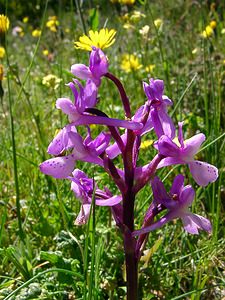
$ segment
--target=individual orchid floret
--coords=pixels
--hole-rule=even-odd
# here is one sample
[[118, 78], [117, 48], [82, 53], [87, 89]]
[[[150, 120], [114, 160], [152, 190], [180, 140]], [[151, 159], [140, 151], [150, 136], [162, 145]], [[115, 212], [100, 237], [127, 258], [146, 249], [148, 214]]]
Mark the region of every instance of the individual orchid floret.
[[73, 143], [73, 141], [71, 139], [71, 132], [77, 133], [75, 126], [67, 125], [57, 133], [57, 134], [51, 142], [48, 147], [48, 148], [47, 152], [52, 155], [57, 156], [63, 152], [75, 146]]
[[73, 81], [75, 82], [70, 82], [68, 85], [71, 89], [73, 93], [74, 97], [74, 104], [70, 99], [66, 98], [61, 98], [57, 99], [56, 103], [56, 107], [61, 110], [66, 114], [69, 116], [69, 121], [72, 122], [77, 120], [81, 118], [82, 114], [86, 108], [91, 108], [95, 106], [97, 101], [97, 88], [95, 84], [90, 80], [88, 80], [84, 88], [77, 79]]
[[[84, 87], [80, 84], [78, 80], [74, 80], [74, 83], [70, 82], [68, 85], [71, 89], [74, 95], [74, 104], [70, 99], [66, 98], [61, 98], [57, 99], [56, 103], [56, 107], [64, 112], [69, 118], [69, 120], [73, 126], [82, 125], [98, 124], [102, 125], [119, 127], [126, 128], [134, 130], [139, 130], [143, 127], [140, 123], [128, 120], [122, 120], [100, 116], [91, 115], [84, 110], [88, 109], [92, 109], [96, 104], [97, 100], [97, 88], [95, 84], [89, 79]], [[79, 89], [74, 85], [76, 84], [79, 88]]]
[[90, 79], [98, 86], [101, 84], [101, 77], [107, 73], [108, 71], [108, 60], [106, 56], [102, 50], [98, 48], [94, 47], [92, 47], [92, 51], [90, 57], [89, 63], [89, 67], [83, 64], [75, 64], [71, 66], [71, 70], [72, 74], [81, 79], [85, 80]]
[[[70, 131], [68, 134], [68, 138], [69, 144], [73, 149], [72, 153], [66, 156], [61, 156], [49, 159], [40, 164], [40, 168], [41, 172], [47, 175], [53, 176], [55, 178], [62, 179], [67, 177], [71, 174], [74, 169], [76, 161], [79, 160], [92, 163], [103, 166], [103, 160], [99, 156], [106, 148], [110, 141], [110, 134], [106, 133], [102, 133], [93, 140], [91, 138], [89, 132], [84, 142], [82, 138], [77, 132]], [[58, 143], [54, 142], [51, 143], [51, 153], [58, 153], [61, 148], [57, 146], [63, 142], [58, 141]], [[56, 144], [56, 148], [54, 148], [54, 144]], [[68, 148], [68, 144], [66, 147]]]
[[162, 160], [158, 166], [158, 168], [171, 165], [180, 164], [188, 164], [191, 173], [195, 181], [201, 186], [206, 186], [210, 183], [215, 181], [218, 177], [218, 170], [216, 167], [205, 162], [199, 161], [194, 159], [195, 154], [198, 152], [201, 145], [205, 139], [205, 134], [200, 133], [186, 140], [183, 139], [183, 135], [182, 130], [183, 122], [179, 122], [178, 125], [179, 126], [178, 133], [178, 140], [179, 144], [175, 143], [172, 139], [165, 135], [161, 136], [157, 143], [157, 147], [161, 155], [167, 157]]
[[192, 203], [194, 199], [195, 195], [194, 189], [190, 185], [184, 186], [184, 178], [180, 173], [174, 180], [172, 187], [169, 193], [167, 193], [163, 184], [158, 177], [154, 178], [151, 183], [152, 187], [155, 205], [161, 205], [168, 210], [167, 214], [166, 214], [157, 221], [146, 227], [139, 230], [133, 232], [133, 235], [141, 235], [162, 227], [164, 225], [173, 219], [180, 218], [182, 221], [184, 229], [189, 233], [194, 234], [199, 234], [198, 230], [201, 229], [211, 233], [211, 224], [209, 220], [203, 217], [196, 214], [191, 213], [188, 208]]
[[163, 95], [164, 89], [164, 84], [163, 80], [156, 79], [156, 81], [152, 77], [149, 82], [149, 86], [145, 81], [143, 84], [143, 88], [146, 95], [148, 99], [148, 104], [149, 104], [151, 108], [150, 113], [150, 118], [155, 131], [158, 137], [158, 138], [162, 135], [166, 135], [172, 138], [176, 137], [175, 136], [175, 127], [172, 120], [167, 113], [167, 106], [171, 106], [173, 104], [172, 102], [167, 96]]
[[108, 191], [103, 191], [98, 188], [95, 184], [93, 179], [89, 178], [85, 173], [78, 169], [75, 169], [72, 174], [74, 176], [67, 178], [71, 180], [71, 188], [74, 193], [75, 197], [80, 200], [82, 204], [80, 212], [77, 217], [75, 224], [78, 225], [82, 225], [86, 223], [90, 214], [91, 204], [94, 195], [95, 201], [95, 205], [100, 206], [114, 206], [121, 202], [122, 198], [122, 195], [114, 196], [109, 195]]

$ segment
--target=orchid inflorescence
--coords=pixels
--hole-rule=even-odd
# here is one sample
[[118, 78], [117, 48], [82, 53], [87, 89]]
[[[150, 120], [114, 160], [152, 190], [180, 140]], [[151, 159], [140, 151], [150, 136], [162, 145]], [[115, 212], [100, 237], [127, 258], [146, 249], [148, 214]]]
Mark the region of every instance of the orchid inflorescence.
[[[218, 175], [217, 168], [207, 163], [193, 159], [205, 139], [205, 134], [200, 133], [184, 141], [182, 129], [183, 122], [178, 122], [178, 133], [176, 138], [176, 128], [167, 111], [173, 103], [164, 93], [164, 84], [162, 80], [150, 78], [149, 83], [143, 82], [143, 88], [148, 100], [132, 116], [129, 99], [120, 80], [108, 71], [108, 59], [101, 49], [92, 46], [89, 65], [77, 64], [72, 65], [71, 71], [74, 76], [85, 81], [84, 86], [77, 78], [67, 84], [71, 90], [74, 97], [74, 102], [67, 98], [58, 98], [55, 106], [68, 116], [69, 122], [54, 138], [48, 148], [48, 153], [55, 157], [43, 162], [40, 166], [41, 172], [59, 179], [66, 179], [71, 181], [71, 188], [75, 196], [81, 203], [81, 210], [75, 222], [76, 226], [85, 224], [89, 218], [92, 201], [98, 206], [110, 206], [116, 223], [123, 233], [125, 246], [130, 247], [134, 250], [137, 260], [140, 256], [149, 232], [161, 227], [172, 219], [180, 218], [186, 231], [192, 234], [197, 234], [200, 228], [210, 233], [211, 229], [210, 221], [203, 217], [190, 212], [189, 208], [195, 197], [195, 191], [191, 185], [184, 185], [184, 176], [180, 174], [175, 177], [171, 189], [167, 192], [162, 182], [155, 174], [158, 169], [177, 164], [188, 165], [193, 178], [198, 185], [205, 186], [217, 179]], [[103, 78], [111, 80], [118, 89], [123, 106], [125, 115], [123, 120], [108, 117], [105, 113], [97, 108], [98, 90]], [[83, 161], [101, 166], [111, 177], [118, 188], [118, 195], [113, 195], [109, 188], [99, 189], [93, 178], [89, 178], [83, 171], [75, 168], [76, 161]], [[153, 193], [153, 200], [145, 214], [142, 229], [134, 230], [134, 203], [136, 194], [150, 182]], [[149, 163], [143, 166], [137, 166], [142, 136], [154, 130], [157, 138], [154, 144], [157, 154]], [[106, 125], [107, 131], [100, 133], [96, 138], [92, 139], [91, 124]], [[121, 154], [123, 165], [122, 169], [116, 167], [114, 159]], [[77, 128], [82, 125], [86, 127], [87, 135], [84, 139], [79, 133]], [[121, 135], [118, 128], [125, 128], [125, 133]], [[161, 217], [156, 220], [156, 216], [160, 213]], [[162, 211], [166, 212], [162, 217]]]

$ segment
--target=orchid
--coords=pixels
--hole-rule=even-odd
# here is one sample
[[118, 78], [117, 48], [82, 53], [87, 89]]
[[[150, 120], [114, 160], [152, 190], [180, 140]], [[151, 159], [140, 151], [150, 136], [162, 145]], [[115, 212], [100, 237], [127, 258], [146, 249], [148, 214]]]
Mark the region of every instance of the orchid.
[[192, 234], [199, 234], [198, 230], [201, 229], [211, 233], [211, 225], [209, 221], [205, 218], [196, 214], [191, 213], [188, 208], [192, 203], [194, 199], [195, 195], [194, 189], [190, 185], [184, 186], [184, 176], [179, 173], [174, 180], [173, 184], [169, 193], [167, 193], [163, 184], [157, 176], [153, 179], [151, 183], [152, 187], [155, 206], [163, 206], [168, 209], [168, 213], [166, 214], [157, 221], [148, 226], [141, 229], [133, 232], [133, 235], [140, 235], [162, 227], [164, 225], [170, 221], [177, 218], [181, 218], [185, 230]]
[[95, 198], [95, 205], [100, 206], [113, 206], [118, 204], [122, 199], [121, 195], [116, 196], [112, 196], [108, 190], [104, 191], [100, 190], [94, 183], [94, 179], [88, 178], [86, 174], [82, 171], [78, 169], [75, 169], [72, 174], [74, 176], [68, 178], [71, 182], [71, 189], [74, 193], [75, 197], [80, 200], [82, 204], [80, 212], [77, 217], [75, 221], [75, 225], [82, 225], [86, 223], [88, 219], [90, 212], [93, 195], [94, 192]]
[[[91, 48], [89, 66], [82, 64], [74, 64], [71, 68], [72, 74], [78, 78], [86, 81], [83, 86], [77, 78], [67, 84], [71, 90], [74, 97], [74, 102], [68, 98], [58, 98], [55, 106], [68, 116], [68, 122], [57, 134], [49, 145], [47, 150], [49, 154], [55, 156], [40, 164], [41, 172], [59, 179], [66, 179], [71, 181], [71, 188], [75, 196], [81, 203], [81, 208], [75, 221], [75, 225], [82, 225], [86, 223], [91, 213], [92, 205], [110, 207], [113, 217], [123, 236], [127, 281], [127, 300], [138, 300], [138, 263], [149, 234], [153, 230], [160, 228], [165, 224], [173, 219], [180, 218], [186, 231], [192, 234], [198, 234], [199, 228], [211, 233], [211, 226], [210, 221], [203, 217], [190, 212], [189, 208], [195, 197], [195, 192], [192, 186], [188, 185], [184, 186], [184, 177], [181, 173], [175, 178], [169, 194], [160, 179], [156, 175], [157, 169], [176, 164], [187, 164], [195, 180], [199, 185], [204, 186], [218, 178], [218, 171], [216, 167], [194, 159], [194, 158], [206, 136], [200, 133], [184, 142], [181, 122], [178, 123], [178, 144], [176, 143], [174, 123], [168, 113], [168, 108], [174, 103], [164, 93], [164, 82], [159, 79], [150, 79], [149, 84], [143, 83], [144, 91], [148, 99], [132, 114], [130, 102], [123, 85], [119, 79], [108, 71], [108, 59], [101, 49], [97, 48], [84, 39]], [[116, 119], [112, 118], [97, 108], [99, 102], [98, 91], [103, 79], [111, 80], [118, 90], [124, 111], [125, 119]], [[101, 190], [94, 178], [90, 178], [81, 170], [75, 168], [77, 161], [94, 164], [105, 170], [118, 190], [114, 196], [106, 186]], [[134, 213], [136, 196], [150, 181], [153, 192], [153, 199], [143, 219], [143, 226], [140, 230], [135, 229]], [[154, 129], [157, 139], [154, 144], [157, 154], [144, 166], [140, 165], [140, 149], [150, 148], [153, 141], [148, 138], [142, 139], [147, 134]], [[92, 133], [93, 124], [105, 125], [105, 130], [94, 138]], [[79, 128], [82, 124], [87, 130], [86, 138], [81, 135]], [[121, 156], [123, 168], [118, 167], [116, 157]], [[167, 208], [167, 213], [155, 222], [155, 218]], [[125, 132], [120, 133], [119, 128], [125, 128]]]
[[143, 85], [144, 91], [148, 99], [148, 102], [151, 108], [150, 117], [156, 134], [157, 134], [158, 138], [162, 135], [166, 135], [172, 138], [176, 137], [175, 136], [175, 127], [171, 119], [167, 113], [167, 106], [171, 106], [172, 105], [172, 101], [165, 95], [163, 95], [164, 88], [164, 84], [162, 80], [156, 79], [155, 81], [152, 77], [149, 82], [149, 86], [148, 84], [144, 82]]
[[108, 72], [108, 60], [103, 51], [95, 47], [92, 47], [92, 51], [90, 57], [89, 63], [89, 67], [83, 64], [75, 64], [71, 66], [71, 71], [73, 75], [81, 79], [86, 79], [84, 80], [90, 79], [94, 81], [97, 86], [99, 86], [101, 82], [101, 77]]
[[207, 163], [200, 161], [194, 159], [195, 154], [198, 152], [201, 145], [205, 139], [205, 134], [200, 133], [190, 138], [191, 139], [184, 140], [182, 130], [183, 122], [179, 122], [178, 136], [179, 146], [167, 136], [164, 135], [160, 137], [159, 141], [157, 146], [160, 153], [166, 157], [160, 163], [158, 167], [159, 168], [166, 166], [177, 164], [188, 164], [191, 173], [196, 182], [201, 186], [205, 186], [212, 182], [216, 181], [218, 175], [218, 171], [216, 167]]

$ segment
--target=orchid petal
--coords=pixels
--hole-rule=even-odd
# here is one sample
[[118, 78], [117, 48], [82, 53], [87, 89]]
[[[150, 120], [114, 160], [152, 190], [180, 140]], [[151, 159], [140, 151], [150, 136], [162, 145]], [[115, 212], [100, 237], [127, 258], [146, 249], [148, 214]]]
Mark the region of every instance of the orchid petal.
[[206, 186], [210, 183], [216, 181], [218, 177], [218, 170], [216, 167], [205, 162], [195, 160], [195, 161], [189, 163], [190, 171], [194, 179], [197, 183], [198, 185], [202, 186]]
[[84, 80], [88, 79], [92, 77], [92, 74], [89, 68], [83, 64], [75, 64], [71, 66], [71, 73], [75, 76], [81, 79], [85, 79]]
[[160, 228], [168, 222], [177, 217], [175, 215], [172, 211], [170, 212], [169, 212], [164, 216], [154, 223], [149, 226], [146, 227], [133, 232], [132, 235], [135, 236], [139, 236], [141, 235], [149, 232]]
[[75, 160], [74, 155], [68, 155], [68, 156], [52, 158], [41, 163], [39, 167], [41, 172], [47, 175], [53, 176], [54, 178], [58, 178], [60, 179], [65, 178], [71, 174], [74, 168], [75, 164]]
[[173, 194], [179, 195], [182, 188], [183, 188], [184, 184], [184, 176], [180, 174], [176, 176], [174, 180], [171, 188], [170, 193]]
[[180, 206], [183, 206], [183, 208], [187, 209], [192, 203], [194, 199], [195, 195], [195, 192], [191, 185], [188, 185], [183, 188], [182, 189], [180, 193], [179, 198], [180, 198], [179, 201]]
[[190, 233], [193, 234], [199, 234], [198, 230], [200, 229], [204, 230], [208, 232], [211, 232], [212, 229], [211, 224], [209, 220], [203, 217], [196, 214], [188, 213], [182, 217], [182, 219], [183, 225], [185, 230]]
[[200, 133], [184, 141], [185, 147], [185, 152], [186, 156], [191, 157], [193, 158], [194, 156], [198, 151], [201, 145], [205, 140], [205, 135], [201, 133]]
[[159, 116], [162, 126], [164, 134], [165, 135], [172, 139], [174, 139], [175, 135], [175, 126], [172, 120], [165, 109], [160, 109], [158, 112]]
[[58, 100], [57, 98], [56, 104], [56, 108], [61, 109], [65, 114], [69, 115], [76, 114], [77, 112], [75, 105], [74, 105], [70, 99], [64, 98], [59, 98]]
[[122, 196], [120, 195], [116, 196], [114, 196], [110, 198], [106, 199], [96, 199], [95, 201], [96, 205], [101, 206], [112, 206], [116, 205], [122, 201]]
[[162, 135], [158, 141], [158, 148], [160, 153], [165, 156], [179, 158], [180, 154], [180, 148], [167, 136], [166, 135]]
[[81, 207], [80, 211], [74, 223], [76, 225], [83, 225], [87, 223], [88, 219], [90, 214], [91, 204], [83, 204]]
[[167, 193], [165, 188], [163, 184], [157, 176], [155, 176], [153, 180], [151, 182], [152, 189], [153, 193], [154, 199], [155, 200], [157, 204], [164, 204], [166, 207], [167, 203], [168, 199], [169, 199], [169, 195]]
[[178, 158], [174, 157], [168, 157], [166, 158], [161, 160], [157, 167], [157, 169], [168, 166], [173, 165], [181, 164], [185, 164], [185, 162]]
[[85, 115], [81, 115], [83, 116], [73, 122], [72, 125], [83, 125], [96, 124], [110, 126], [125, 128], [129, 129], [136, 130], [142, 129], [143, 125], [139, 123], [131, 121], [104, 117], [99, 116]]

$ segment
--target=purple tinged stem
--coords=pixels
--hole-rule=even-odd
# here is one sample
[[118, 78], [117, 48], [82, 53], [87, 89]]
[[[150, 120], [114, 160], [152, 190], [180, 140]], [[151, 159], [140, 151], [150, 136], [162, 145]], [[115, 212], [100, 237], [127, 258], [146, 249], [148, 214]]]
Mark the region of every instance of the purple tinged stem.
[[147, 167], [143, 173], [138, 177], [135, 185], [133, 188], [133, 193], [135, 194], [145, 186], [154, 175], [157, 167], [160, 162], [164, 157], [163, 155], [159, 154], [157, 154], [152, 160]]
[[126, 265], [127, 285], [127, 300], [138, 299], [138, 260], [136, 256], [136, 240], [132, 236], [132, 232], [134, 229], [134, 209], [135, 193], [133, 193], [134, 172], [133, 159], [133, 150], [135, 139], [135, 135], [133, 131], [127, 129], [127, 141], [123, 155], [125, 175], [125, 183], [127, 187], [126, 191], [123, 195], [123, 223], [125, 228], [124, 233], [124, 248]]
[[131, 114], [130, 103], [125, 91], [125, 90], [122, 84], [119, 79], [112, 74], [108, 72], [109, 73], [104, 74], [104, 76], [108, 78], [112, 81], [114, 82], [118, 89], [120, 94], [124, 109], [126, 117], [129, 118], [131, 118]]

